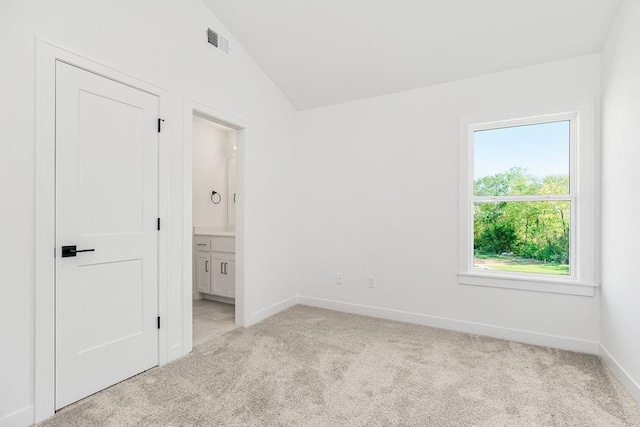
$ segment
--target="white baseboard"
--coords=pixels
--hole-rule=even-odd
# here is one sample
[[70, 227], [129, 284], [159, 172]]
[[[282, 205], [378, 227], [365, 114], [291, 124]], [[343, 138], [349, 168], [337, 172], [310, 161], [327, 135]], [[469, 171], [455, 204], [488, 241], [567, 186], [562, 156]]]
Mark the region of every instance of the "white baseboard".
[[9, 414], [3, 416], [0, 420], [0, 427], [20, 427], [31, 426], [34, 422], [35, 413], [33, 404], [22, 409]]
[[202, 299], [214, 301], [235, 305], [235, 300], [234, 298], [230, 298], [219, 296], [214, 295], [202, 294]]
[[599, 354], [599, 346], [597, 342], [552, 335], [520, 330], [485, 324], [395, 310], [310, 297], [298, 296], [298, 304], [369, 316], [439, 328], [486, 336], [530, 344], [537, 345], [590, 354]]
[[601, 344], [599, 347], [600, 351], [599, 355], [605, 364], [629, 392], [638, 403], [640, 403], [640, 386], [612, 356]]
[[294, 296], [266, 308], [253, 313], [248, 317], [246, 328], [265, 319], [281, 311], [285, 310], [298, 304], [298, 297]]

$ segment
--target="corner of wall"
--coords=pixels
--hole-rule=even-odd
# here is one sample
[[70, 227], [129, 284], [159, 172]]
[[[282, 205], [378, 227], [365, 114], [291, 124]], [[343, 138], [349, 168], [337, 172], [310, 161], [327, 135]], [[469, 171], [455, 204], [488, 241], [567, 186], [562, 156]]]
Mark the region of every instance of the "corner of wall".
[[249, 327], [278, 313], [294, 306], [298, 304], [298, 297], [297, 295], [290, 298], [284, 300], [265, 308], [253, 313], [251, 313], [247, 320], [245, 327]]
[[626, 371], [601, 344], [599, 354], [602, 360], [607, 367], [622, 384], [629, 392], [634, 399], [640, 404], [640, 384], [634, 381], [632, 377]]

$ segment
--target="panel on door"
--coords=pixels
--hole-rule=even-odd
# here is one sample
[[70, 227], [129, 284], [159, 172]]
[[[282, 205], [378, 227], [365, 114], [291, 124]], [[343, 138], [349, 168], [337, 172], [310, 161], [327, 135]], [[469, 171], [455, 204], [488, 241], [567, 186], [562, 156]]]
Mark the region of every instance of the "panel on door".
[[158, 364], [157, 283], [158, 139], [157, 133], [158, 97], [64, 63], [58, 62], [56, 68], [56, 409], [60, 408]]
[[223, 254], [214, 252], [212, 257], [213, 265], [213, 271], [212, 294], [223, 296], [227, 296], [228, 292], [228, 281], [227, 276], [225, 273], [225, 263], [227, 262], [226, 258]]
[[196, 267], [197, 275], [196, 280], [198, 293], [199, 292], [210, 294], [211, 292], [211, 253], [207, 252], [197, 252], [196, 257]]

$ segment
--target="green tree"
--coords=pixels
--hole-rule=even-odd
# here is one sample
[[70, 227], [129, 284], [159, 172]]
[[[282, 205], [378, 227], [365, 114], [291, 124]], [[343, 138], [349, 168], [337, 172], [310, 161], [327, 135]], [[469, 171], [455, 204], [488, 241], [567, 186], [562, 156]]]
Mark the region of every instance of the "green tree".
[[[520, 257], [567, 264], [569, 260], [570, 224], [570, 203], [566, 201], [530, 202], [513, 201], [515, 202], [486, 202], [476, 204], [474, 216], [474, 249], [480, 253], [491, 254], [512, 253]], [[527, 173], [525, 168], [512, 168], [506, 172], [480, 178], [474, 184], [474, 193], [478, 196], [503, 196], [545, 194], [569, 194], [569, 175], [551, 175], [540, 179]]]
[[496, 174], [492, 176], [487, 176], [477, 179], [474, 184], [474, 195], [479, 196], [503, 196], [526, 195], [540, 194], [542, 183], [534, 176], [526, 173], [526, 169], [519, 167], [512, 167], [509, 171]]

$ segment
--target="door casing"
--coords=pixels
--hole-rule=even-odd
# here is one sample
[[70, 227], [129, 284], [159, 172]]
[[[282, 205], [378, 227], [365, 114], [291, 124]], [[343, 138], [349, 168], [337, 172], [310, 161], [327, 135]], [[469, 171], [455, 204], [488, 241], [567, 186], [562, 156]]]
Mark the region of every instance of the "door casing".
[[[60, 61], [157, 96], [159, 100], [159, 115], [162, 119], [168, 116], [168, 91], [95, 62], [38, 38], [36, 44], [36, 150], [35, 221], [35, 296], [34, 319], [35, 323], [34, 370], [34, 421], [39, 422], [54, 414], [55, 402], [55, 205], [55, 61]], [[159, 218], [168, 218], [169, 206], [168, 187], [170, 124], [167, 119], [158, 140], [159, 168]], [[158, 236], [158, 313], [161, 318], [168, 320], [168, 259], [167, 228], [160, 230]], [[164, 327], [159, 330], [158, 342], [159, 346], [158, 361], [161, 366], [169, 361], [168, 327]]]
[[185, 97], [184, 101], [183, 120], [184, 131], [183, 138], [183, 230], [182, 234], [183, 256], [183, 329], [183, 351], [185, 355], [192, 350], [192, 309], [193, 287], [193, 205], [192, 200], [193, 194], [193, 118], [196, 113], [236, 130], [236, 185], [238, 197], [236, 205], [235, 288], [235, 321], [238, 326], [249, 326], [248, 296], [245, 273], [247, 243], [249, 242], [246, 224], [246, 210], [247, 202], [250, 198], [250, 192], [247, 184], [246, 173], [249, 169], [250, 160], [248, 139], [250, 126], [248, 121], [233, 115], [228, 114], [191, 98]]
[[[246, 220], [246, 207], [251, 194], [246, 175], [250, 165], [249, 122], [187, 97], [184, 98], [183, 139], [180, 149], [183, 159], [176, 156], [176, 150], [171, 151], [171, 125], [169, 91], [96, 62], [37, 36], [36, 41], [36, 142], [35, 210], [34, 323], [35, 328], [34, 363], [34, 397], [33, 418], [36, 423], [55, 414], [55, 257], [55, 63], [59, 60], [159, 97], [159, 116], [164, 119], [162, 131], [159, 135], [159, 214], [162, 226], [158, 236], [158, 312], [162, 322], [158, 338], [159, 350], [158, 361], [161, 366], [192, 351], [192, 195], [193, 113], [198, 112], [236, 129], [237, 151], [236, 180], [239, 197], [236, 207], [236, 325], [247, 326], [249, 316], [245, 261], [248, 243]], [[172, 311], [179, 310], [181, 317], [169, 319], [169, 281], [170, 273], [181, 268], [182, 274], [180, 287], [181, 307], [172, 306]], [[180, 202], [183, 218], [171, 220], [169, 214], [171, 207], [169, 195], [171, 187], [176, 188], [178, 180], [182, 180], [183, 197]], [[169, 257], [169, 241], [182, 243], [182, 260]], [[169, 324], [173, 330], [177, 327], [182, 331], [181, 342], [170, 346]]]

